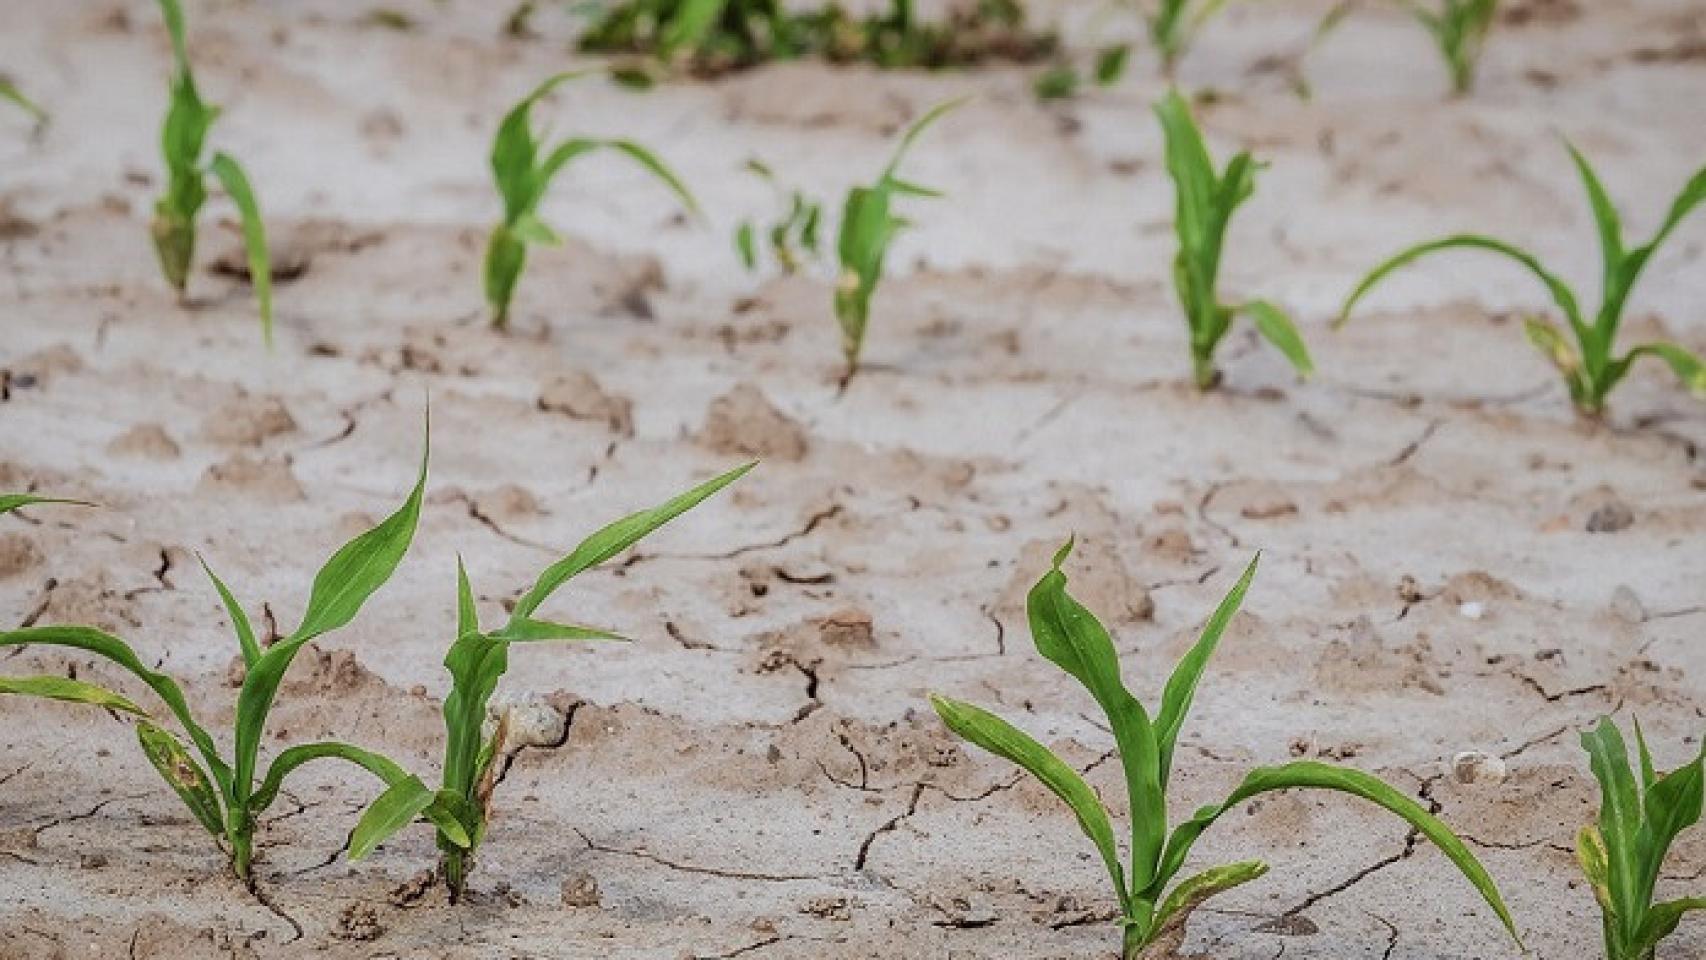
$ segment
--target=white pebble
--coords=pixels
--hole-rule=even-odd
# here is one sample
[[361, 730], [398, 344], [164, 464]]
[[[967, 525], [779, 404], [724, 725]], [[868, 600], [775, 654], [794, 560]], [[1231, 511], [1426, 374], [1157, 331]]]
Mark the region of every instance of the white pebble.
[[1477, 621], [1483, 618], [1485, 611], [1485, 605], [1478, 601], [1469, 601], [1461, 604], [1459, 608], [1460, 615], [1467, 619]]
[[1469, 784], [1484, 781], [1494, 783], [1502, 782], [1507, 777], [1507, 767], [1504, 759], [1479, 751], [1464, 751], [1455, 755], [1452, 762], [1453, 777], [1460, 783]]

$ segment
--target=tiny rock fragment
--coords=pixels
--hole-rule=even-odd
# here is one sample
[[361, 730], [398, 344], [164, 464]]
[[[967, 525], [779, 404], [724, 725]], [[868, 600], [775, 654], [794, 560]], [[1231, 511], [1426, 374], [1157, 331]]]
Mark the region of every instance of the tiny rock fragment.
[[561, 900], [565, 907], [575, 908], [598, 907], [602, 902], [600, 888], [595, 878], [588, 874], [582, 873], [563, 880], [561, 887]]
[[1609, 606], [1611, 613], [1620, 620], [1632, 624], [1639, 624], [1646, 620], [1646, 610], [1640, 598], [1630, 586], [1623, 584], [1614, 589]]
[[827, 920], [846, 921], [851, 920], [851, 904], [848, 898], [840, 896], [819, 896], [806, 901], [800, 908], [801, 913]]
[[497, 728], [500, 718], [504, 719], [506, 732], [502, 749], [508, 751], [530, 746], [552, 748], [561, 745], [566, 737], [567, 716], [542, 697], [530, 694], [519, 700], [490, 705], [482, 733], [483, 738], [490, 737]]
[[537, 405], [540, 410], [563, 414], [573, 419], [603, 421], [613, 433], [626, 438], [634, 435], [632, 400], [609, 393], [589, 374], [583, 371], [574, 371], [549, 379], [541, 385]]
[[377, 913], [372, 906], [359, 902], [352, 902], [344, 907], [338, 917], [333, 933], [339, 939], [364, 942], [378, 939], [384, 932], [384, 927], [380, 924]]
[[1585, 527], [1586, 531], [1592, 533], [1613, 533], [1621, 531], [1631, 526], [1635, 520], [1633, 512], [1629, 506], [1620, 500], [1613, 498], [1594, 509], [1588, 518]]
[[699, 438], [711, 451], [727, 455], [793, 461], [802, 460], [807, 450], [807, 436], [803, 426], [777, 408], [758, 387], [743, 383], [710, 403]]
[[834, 647], [870, 648], [875, 646], [872, 618], [870, 614], [855, 608], [844, 608], [828, 615], [819, 622], [821, 639], [827, 645]]
[[1482, 602], [1476, 601], [1468, 601], [1459, 605], [1458, 613], [1466, 619], [1473, 621], [1479, 621], [1485, 616], [1486, 608]]
[[1507, 767], [1504, 759], [1479, 751], [1462, 751], [1454, 756], [1451, 767], [1453, 776], [1459, 783], [1470, 784], [1482, 782], [1496, 783], [1504, 781], [1507, 774]]

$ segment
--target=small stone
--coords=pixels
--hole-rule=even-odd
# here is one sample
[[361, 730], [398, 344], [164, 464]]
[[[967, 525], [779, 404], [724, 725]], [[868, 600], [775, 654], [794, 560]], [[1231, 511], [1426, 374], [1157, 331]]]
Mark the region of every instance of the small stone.
[[482, 738], [489, 738], [495, 730], [500, 717], [506, 719], [506, 734], [502, 749], [507, 751], [531, 746], [553, 748], [562, 744], [566, 736], [567, 716], [542, 697], [530, 694], [519, 700], [490, 704]]
[[851, 920], [851, 905], [848, 898], [840, 896], [821, 896], [810, 899], [799, 908], [801, 913], [827, 920], [846, 921]]
[[1479, 621], [1485, 616], [1486, 610], [1484, 603], [1477, 601], [1469, 601], [1460, 604], [1458, 612], [1463, 618], [1473, 621]]
[[819, 622], [821, 639], [827, 646], [838, 647], [869, 648], [875, 646], [872, 618], [870, 614], [855, 608], [845, 608], [830, 614]]
[[1616, 587], [1613, 591], [1609, 606], [1612, 614], [1619, 619], [1629, 624], [1640, 624], [1646, 620], [1646, 610], [1640, 598], [1630, 586], [1624, 584]]
[[1452, 762], [1452, 775], [1459, 783], [1470, 784], [1481, 782], [1500, 783], [1507, 777], [1507, 767], [1504, 759], [1479, 751], [1463, 751], [1455, 755]]
[[566, 879], [561, 884], [561, 899], [564, 906], [574, 908], [600, 907], [602, 903], [600, 888], [595, 878], [588, 874], [582, 873]]
[[1615, 533], [1630, 527], [1635, 519], [1632, 509], [1620, 500], [1612, 499], [1593, 510], [1586, 523], [1586, 531], [1592, 533]]

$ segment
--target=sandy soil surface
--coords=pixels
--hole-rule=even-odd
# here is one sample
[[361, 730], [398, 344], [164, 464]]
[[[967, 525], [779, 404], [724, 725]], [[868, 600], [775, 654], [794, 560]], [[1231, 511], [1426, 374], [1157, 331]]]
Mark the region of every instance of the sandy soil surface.
[[[1411, 23], [1378, 13], [1354, 21], [1312, 61], [1315, 101], [1298, 101], [1269, 64], [1303, 43], [1322, 5], [1284, 2], [1237, 9], [1206, 32], [1181, 78], [1224, 95], [1202, 118], [1218, 151], [1249, 145], [1272, 163], [1234, 229], [1225, 288], [1287, 304], [1312, 337], [1322, 375], [1304, 386], [1246, 332], [1228, 342], [1225, 391], [1197, 395], [1169, 287], [1171, 193], [1149, 104], [1162, 89], [1146, 54], [1125, 84], [1064, 106], [1038, 106], [1019, 68], [930, 77], [796, 64], [637, 96], [593, 81], [566, 88], [538, 113], [554, 130], [641, 138], [685, 172], [709, 214], [685, 221], [657, 187], [617, 160], [592, 159], [560, 182], [544, 212], [573, 239], [533, 255], [507, 336], [483, 325], [478, 253], [496, 206], [483, 159], [496, 116], [540, 77], [569, 63], [570, 20], [546, 8], [534, 42], [499, 39], [504, 5], [415, 3], [412, 31], [364, 25], [366, 9], [321, 2], [192, 4], [192, 49], [205, 95], [227, 109], [212, 139], [248, 163], [278, 246], [301, 270], [278, 287], [279, 346], [261, 352], [248, 287], [209, 265], [238, 250], [229, 204], [213, 200], [187, 307], [158, 280], [147, 238], [168, 47], [149, 4], [7, 4], [0, 12], [0, 61], [56, 114], [45, 132], [0, 120], [0, 486], [98, 500], [102, 509], [37, 508], [0, 522], [0, 620], [93, 623], [119, 632], [181, 678], [211, 725], [229, 723], [235, 641], [193, 554], [204, 553], [263, 623], [294, 624], [316, 566], [344, 538], [393, 507], [412, 478], [426, 397], [435, 422], [430, 498], [413, 553], [359, 621], [298, 661], [272, 724], [278, 743], [335, 734], [435, 776], [458, 551], [489, 615], [591, 528], [755, 455], [766, 460], [746, 481], [552, 602], [556, 615], [620, 628], [636, 644], [520, 651], [501, 697], [540, 699], [569, 716], [564, 743], [515, 755], [468, 904], [411, 886], [434, 852], [418, 827], [353, 867], [339, 850], [373, 784], [338, 768], [309, 769], [265, 825], [260, 902], [224, 875], [220, 855], [105, 713], [0, 700], [0, 957], [1111, 957], [1110, 899], [1090, 846], [1042, 788], [947, 736], [923, 701], [933, 688], [998, 708], [1081, 764], [1123, 817], [1109, 746], [1087, 696], [1031, 649], [1020, 602], [1059, 541], [1076, 532], [1075, 589], [1116, 631], [1132, 686], [1147, 700], [1251, 553], [1266, 550], [1261, 574], [1204, 685], [1184, 740], [1174, 813], [1220, 797], [1248, 766], [1302, 755], [1344, 759], [1424, 797], [1475, 842], [1540, 957], [1595, 956], [1598, 918], [1569, 850], [1596, 797], [1574, 731], [1605, 711], [1637, 712], [1667, 765], [1696, 750], [1706, 718], [1705, 410], [1654, 368], [1631, 377], [1607, 424], [1581, 424], [1517, 319], [1548, 304], [1526, 276], [1474, 256], [1436, 261], [1397, 280], [1338, 336], [1326, 322], [1358, 272], [1405, 241], [1472, 227], [1526, 242], [1591, 291], [1598, 271], [1589, 219], [1557, 132], [1593, 154], [1640, 236], [1706, 154], [1706, 16], [1692, 0], [1511, 3], [1472, 100], [1444, 101], [1444, 70]], [[1275, 870], [1197, 915], [1190, 946], [1216, 957], [1502, 957], [1515, 951], [1447, 861], [1371, 808], [1333, 795], [1266, 798], [1206, 836], [1201, 860], [1264, 856]], [[771, 196], [739, 168], [752, 155], [826, 197], [881, 167], [896, 129], [940, 98], [978, 96], [929, 137], [909, 169], [952, 197], [922, 205], [878, 300], [864, 372], [841, 397], [828, 268], [785, 281], [742, 274], [728, 239], [737, 219], [769, 212]], [[1629, 327], [1706, 350], [1706, 224], [1693, 222], [1647, 273]], [[123, 682], [97, 662], [31, 649], [6, 658], [5, 673], [43, 669]], [[1505, 757], [1508, 778], [1462, 785], [1446, 769], [1463, 749]], [[1706, 833], [1679, 845], [1665, 883], [1700, 888]], [[1706, 948], [1706, 924], [1694, 922], [1665, 951], [1680, 959]]]

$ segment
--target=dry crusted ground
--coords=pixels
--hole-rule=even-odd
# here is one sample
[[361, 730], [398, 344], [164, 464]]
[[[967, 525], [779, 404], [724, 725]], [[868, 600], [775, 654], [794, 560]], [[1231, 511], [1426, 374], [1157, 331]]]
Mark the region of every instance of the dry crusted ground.
[[[590, 528], [755, 454], [767, 460], [748, 480], [556, 600], [559, 613], [641, 637], [633, 646], [524, 651], [505, 689], [566, 712], [566, 740], [516, 754], [470, 904], [410, 887], [433, 853], [418, 828], [355, 867], [338, 850], [372, 784], [336, 768], [304, 775], [266, 824], [261, 903], [223, 876], [219, 855], [137, 755], [124, 725], [98, 711], [0, 702], [0, 957], [1088, 957], [1113, 953], [1103, 877], [1072, 822], [1039, 787], [945, 736], [922, 699], [933, 688], [997, 707], [1079, 762], [1118, 808], [1114, 768], [1086, 696], [1033, 654], [1019, 604], [1057, 542], [1076, 531], [1075, 587], [1117, 632], [1131, 684], [1147, 698], [1252, 551], [1267, 550], [1260, 578], [1207, 680], [1187, 736], [1176, 811], [1219, 797], [1249, 765], [1305, 754], [1345, 759], [1427, 798], [1479, 847], [1541, 957], [1592, 956], [1598, 923], [1568, 850], [1595, 797], [1574, 732], [1603, 711], [1638, 712], [1669, 764], [1697, 749], [1705, 713], [1705, 410], [1652, 370], [1631, 379], [1609, 425], [1581, 425], [1515, 319], [1545, 302], [1527, 277], [1470, 256], [1414, 270], [1338, 336], [1325, 323], [1358, 271], [1398, 244], [1454, 228], [1486, 228], [1524, 241], [1592, 286], [1591, 228], [1555, 131], [1593, 153], [1642, 234], [1705, 152], [1706, 16], [1689, 0], [1513, 3], [1473, 100], [1442, 102], [1440, 67], [1411, 24], [1379, 13], [1354, 22], [1314, 61], [1315, 102], [1295, 100], [1270, 62], [1301, 45], [1320, 6], [1287, 2], [1236, 11], [1208, 31], [1182, 78], [1226, 95], [1204, 118], [1218, 149], [1250, 145], [1273, 163], [1235, 228], [1226, 286], [1289, 304], [1313, 334], [1322, 376], [1302, 387], [1245, 333], [1228, 343], [1228, 390], [1202, 397], [1184, 386], [1183, 332], [1164, 284], [1171, 248], [1150, 72], [1063, 108], [1038, 107], [1019, 69], [927, 78], [797, 65], [637, 96], [586, 82], [539, 111], [557, 131], [636, 135], [688, 174], [710, 218], [686, 223], [657, 188], [617, 161], [590, 160], [559, 186], [546, 212], [577, 240], [535, 256], [509, 337], [483, 327], [476, 265], [494, 203], [482, 160], [494, 117], [537, 78], [563, 65], [569, 20], [548, 8], [536, 42], [500, 41], [498, 6], [421, 4], [409, 33], [361, 25], [365, 11], [321, 3], [194, 3], [191, 43], [208, 97], [227, 106], [214, 141], [247, 161], [294, 279], [279, 285], [279, 347], [264, 355], [242, 281], [203, 269], [181, 307], [156, 278], [146, 238], [167, 47], [144, 3], [9, 4], [0, 14], [0, 61], [57, 113], [42, 134], [6, 120], [0, 193], [0, 485], [98, 500], [101, 510], [33, 509], [0, 524], [0, 607], [5, 622], [90, 622], [120, 632], [182, 678], [212, 724], [229, 722], [230, 628], [192, 558], [200, 550], [267, 621], [293, 625], [315, 567], [341, 539], [393, 507], [411, 479], [426, 396], [435, 420], [430, 502], [412, 555], [360, 620], [296, 665], [272, 728], [279, 740], [343, 736], [433, 770], [456, 552], [467, 558], [488, 615]], [[1266, 856], [1275, 871], [1197, 916], [1191, 945], [1216, 957], [1508, 957], [1514, 950], [1442, 857], [1369, 808], [1333, 795], [1266, 798], [1207, 837], [1201, 858]], [[751, 154], [827, 195], [880, 166], [896, 127], [941, 97], [980, 95], [915, 154], [914, 178], [953, 188], [904, 241], [873, 325], [869, 370], [840, 398], [825, 277], [764, 282], [738, 273], [727, 236], [770, 198], [737, 168]], [[1692, 223], [1650, 270], [1630, 327], [1706, 349], [1706, 224]], [[1505, 781], [1458, 784], [1445, 766], [1467, 748], [1506, 757]], [[29, 649], [3, 665], [113, 678], [99, 663]], [[1706, 833], [1677, 850], [1666, 883], [1700, 888]], [[226, 201], [214, 200], [202, 265], [236, 248]], [[1697, 921], [1664, 954], [1695, 957], [1706, 940]]]

